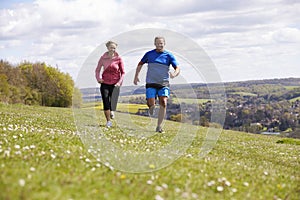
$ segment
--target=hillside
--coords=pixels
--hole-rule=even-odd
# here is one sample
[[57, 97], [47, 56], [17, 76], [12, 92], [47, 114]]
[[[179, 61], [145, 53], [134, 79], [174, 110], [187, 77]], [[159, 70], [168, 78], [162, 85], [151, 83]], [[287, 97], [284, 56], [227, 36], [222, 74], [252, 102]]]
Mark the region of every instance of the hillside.
[[[166, 134], [157, 135], [152, 130], [156, 119], [122, 113], [117, 113], [113, 128], [108, 130], [104, 126], [104, 118], [101, 110], [92, 108], [85, 108], [72, 111], [68, 108], [57, 108], [17, 105], [8, 105], [0, 104], [0, 165], [1, 169], [0, 182], [0, 199], [146, 199], [201, 199], [282, 199], [297, 200], [300, 194], [300, 149], [299, 140], [224, 130], [216, 135], [210, 135], [210, 130], [221, 131], [192, 125], [169, 121], [165, 123]], [[175, 156], [176, 160], [160, 169], [159, 163], [148, 165], [148, 172], [138, 173], [130, 173], [117, 168], [125, 168], [129, 170], [138, 172], [139, 168], [132, 163], [143, 165], [135, 160], [122, 160], [121, 154], [114, 154], [115, 150], [121, 149], [126, 152], [155, 153], [160, 149], [175, 141], [174, 145], [157, 158], [158, 161], [165, 156]], [[178, 143], [186, 141], [184, 137], [180, 140], [174, 140], [178, 135], [185, 136], [193, 136], [191, 143], [186, 150], [177, 155], [174, 149]], [[200, 150], [206, 145], [212, 147], [211, 151], [207, 154]], [[117, 147], [107, 146], [103, 139]], [[113, 163], [117, 158], [126, 163]], [[83, 132], [76, 132], [75, 121], [77, 127]], [[147, 162], [147, 156], [143, 161]]]
[[[300, 78], [287, 78], [285, 79], [280, 79], [258, 80], [235, 82], [207, 84], [200, 83], [175, 85], [171, 85], [171, 96], [169, 99], [167, 113], [167, 119], [182, 122], [189, 122], [196, 125], [209, 126], [216, 124], [212, 119], [212, 107], [214, 107], [219, 103], [226, 113], [225, 122], [218, 125], [226, 129], [255, 133], [279, 134], [286, 137], [300, 138]], [[134, 104], [146, 104], [145, 95], [145, 89], [142, 85], [138, 87], [122, 87], [122, 94], [118, 102]], [[90, 101], [100, 101], [99, 91], [89, 89], [82, 92], [91, 91], [88, 97]], [[136, 112], [141, 115], [145, 115], [146, 111]]]
[[[234, 82], [216, 83], [207, 84], [205, 83], [201, 83], [179, 84], [175, 84], [170, 86], [172, 91], [177, 91], [183, 90], [189, 88], [193, 88], [194, 90], [201, 89], [206, 93], [200, 93], [201, 96], [205, 95], [208, 90], [208, 86], [212, 87], [224, 87], [227, 95], [232, 90], [249, 91], [250, 87], [254, 93], [261, 92], [268, 92], [267, 90], [261, 91], [257, 88], [253, 88], [251, 87], [258, 86], [266, 86], [264, 85], [277, 87], [279, 86], [287, 89], [292, 86], [293, 87], [300, 87], [300, 78], [283, 78], [281, 79], [270, 79], [258, 80], [238, 81]], [[144, 94], [145, 90], [144, 86], [122, 86], [121, 96], [133, 95], [138, 94]], [[98, 86], [97, 88], [81, 88], [81, 91], [84, 97], [91, 96], [98, 98], [100, 93]]]

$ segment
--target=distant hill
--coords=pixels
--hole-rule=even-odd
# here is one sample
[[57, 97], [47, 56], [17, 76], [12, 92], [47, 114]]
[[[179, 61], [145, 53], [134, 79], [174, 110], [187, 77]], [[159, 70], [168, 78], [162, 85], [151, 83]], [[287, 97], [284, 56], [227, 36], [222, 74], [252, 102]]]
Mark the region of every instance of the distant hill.
[[[247, 92], [251, 89], [251, 93], [263, 92], [258, 86], [262, 86], [266, 85], [279, 87], [281, 88], [294, 86], [295, 87], [300, 87], [300, 78], [285, 78], [279, 79], [274, 79], [253, 80], [243, 81], [230, 82], [220, 83], [212, 83], [208, 84], [204, 83], [177, 84], [170, 85], [171, 91], [179, 91], [185, 89], [193, 88], [196, 91], [200, 92], [199, 98], [203, 98], [203, 96], [209, 95], [209, 91], [208, 87], [224, 87], [226, 91], [226, 94], [230, 94], [234, 91], [243, 92]], [[121, 92], [120, 96], [125, 96], [139, 94], [145, 94], [145, 86], [122, 86]], [[101, 98], [100, 91], [99, 87], [95, 88], [82, 88], [81, 91], [83, 95], [84, 100], [88, 100], [97, 99]], [[202, 89], [203, 94], [199, 90]], [[255, 87], [257, 90], [259, 91], [255, 91]], [[269, 91], [264, 91], [267, 92]]]
[[229, 82], [225, 83], [225, 86], [229, 85], [230, 86], [234, 86], [241, 87], [241, 86], [245, 87], [253, 85], [257, 85], [270, 84], [274, 85], [291, 86], [300, 86], [300, 78], [283, 78], [279, 79], [277, 78], [275, 79], [271, 79], [255, 80], [241, 81], [233, 82]]

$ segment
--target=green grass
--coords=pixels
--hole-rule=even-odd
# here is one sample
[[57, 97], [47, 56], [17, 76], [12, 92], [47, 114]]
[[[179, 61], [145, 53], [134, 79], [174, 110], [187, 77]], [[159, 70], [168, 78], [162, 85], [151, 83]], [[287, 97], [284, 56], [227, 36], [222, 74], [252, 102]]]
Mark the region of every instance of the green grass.
[[282, 138], [284, 139], [280, 139], [275, 143], [283, 144], [287, 144], [300, 145], [300, 140], [296, 140], [291, 138]]
[[294, 85], [296, 86], [282, 86], [288, 90], [292, 90], [299, 87], [299, 85]]
[[299, 101], [300, 101], [300, 97], [297, 97], [289, 100], [290, 102], [294, 102], [298, 100]]
[[[117, 107], [117, 111], [121, 112], [130, 113], [134, 114], [138, 112], [139, 109], [148, 109], [148, 106], [144, 104], [132, 104], [122, 103], [118, 103]], [[101, 103], [97, 103], [96, 106], [96, 108], [100, 110], [103, 109], [103, 104]]]
[[[190, 125], [185, 125], [183, 130], [187, 132], [196, 130], [193, 142], [182, 156], [169, 165], [159, 170], [155, 170], [158, 165], [149, 165], [149, 173], [130, 173], [117, 170], [118, 166], [110, 165], [101, 161], [102, 157], [97, 158], [93, 153], [96, 147], [102, 148], [101, 153], [112, 153], [103, 148], [106, 144], [89, 141], [91, 145], [86, 147], [87, 137], [94, 136], [105, 138], [113, 145], [130, 152], [154, 152], [167, 146], [177, 134], [182, 124], [169, 121], [165, 123], [166, 133], [158, 135], [152, 131], [155, 127], [155, 120], [145, 117], [130, 115], [123, 113], [117, 113], [113, 129], [106, 129], [103, 114], [99, 109], [87, 108], [80, 110], [74, 110], [75, 122], [72, 109], [64, 108], [31, 107], [20, 105], [0, 105], [0, 199], [8, 200], [23, 199], [120, 199], [166, 199], [252, 199], [287, 199], [291, 200], [299, 199], [300, 191], [300, 149], [299, 140], [293, 139], [286, 139], [275, 136], [269, 136], [230, 131], [223, 131], [213, 149], [203, 157], [199, 156], [200, 150], [203, 144], [207, 129], [202, 127], [195, 128]], [[124, 166], [135, 169], [134, 160], [124, 160]], [[87, 130], [85, 134], [77, 132], [74, 122], [79, 130]], [[278, 143], [279, 139], [285, 142]]]

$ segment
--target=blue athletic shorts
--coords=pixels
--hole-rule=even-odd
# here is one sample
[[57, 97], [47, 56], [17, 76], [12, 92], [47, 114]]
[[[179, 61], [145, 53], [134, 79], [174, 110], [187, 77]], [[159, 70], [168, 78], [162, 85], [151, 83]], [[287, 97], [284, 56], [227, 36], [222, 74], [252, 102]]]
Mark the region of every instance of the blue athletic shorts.
[[146, 88], [146, 99], [152, 98], [156, 98], [158, 95], [158, 97], [163, 96], [169, 97], [170, 93], [170, 91], [169, 87], [164, 87], [159, 89], [157, 88], [153, 88], [149, 87], [151, 88]]

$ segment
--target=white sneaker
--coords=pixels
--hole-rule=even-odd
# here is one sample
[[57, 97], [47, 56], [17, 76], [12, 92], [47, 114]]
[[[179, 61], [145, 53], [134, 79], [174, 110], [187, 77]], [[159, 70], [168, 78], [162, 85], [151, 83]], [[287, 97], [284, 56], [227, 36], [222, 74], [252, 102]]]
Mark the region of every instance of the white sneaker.
[[115, 115], [114, 116], [114, 111], [111, 111], [110, 114], [110, 118], [113, 119], [114, 119]]
[[110, 121], [109, 120], [106, 124], [107, 129], [108, 128], [112, 127], [112, 122]]

